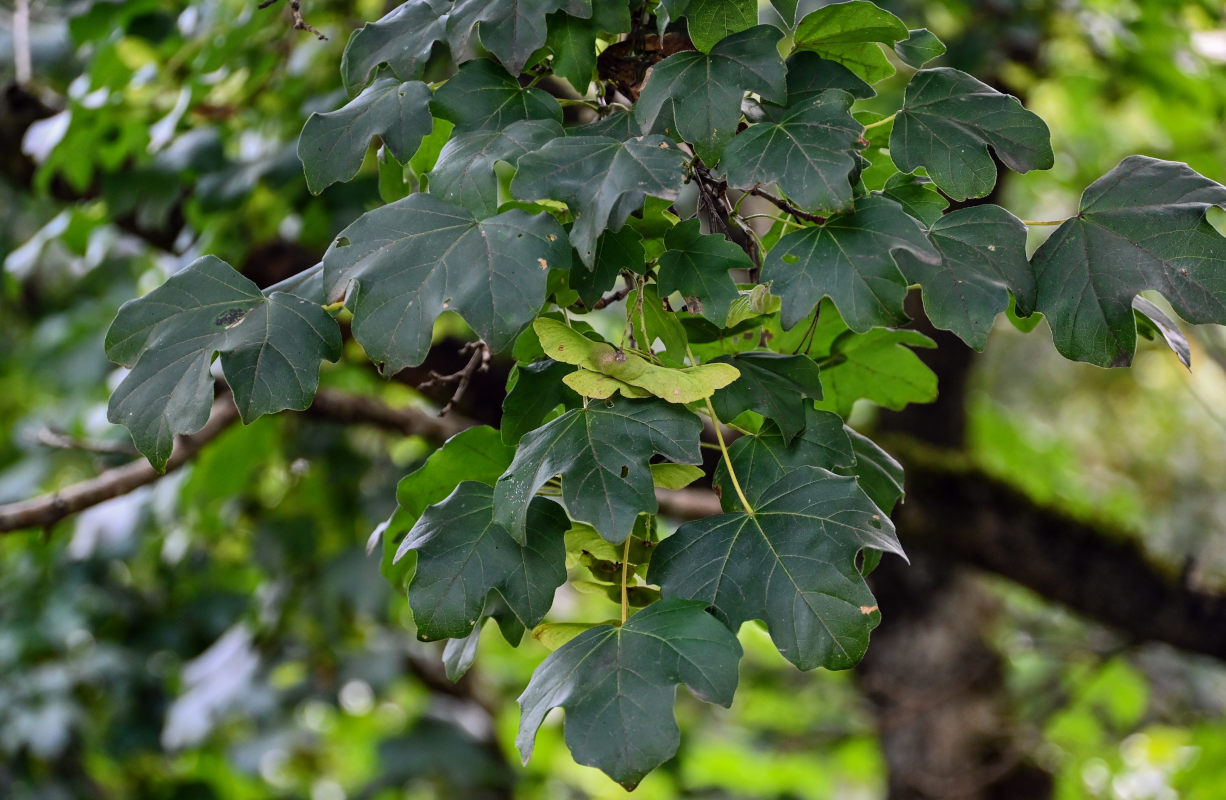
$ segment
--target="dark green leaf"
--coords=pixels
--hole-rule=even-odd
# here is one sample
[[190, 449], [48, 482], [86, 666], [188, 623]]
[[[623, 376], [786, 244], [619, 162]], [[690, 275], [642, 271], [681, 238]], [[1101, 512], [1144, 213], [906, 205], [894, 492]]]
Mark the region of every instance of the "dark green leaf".
[[825, 225], [806, 228], [783, 236], [763, 261], [762, 282], [773, 282], [773, 292], [782, 298], [781, 317], [784, 326], [789, 328], [808, 316], [824, 295], [831, 298], [852, 330], [863, 332], [877, 325], [899, 324], [908, 320], [902, 307], [908, 284], [892, 257], [896, 250], [907, 250], [925, 261], [936, 262], [940, 256], [925, 236], [918, 223], [893, 201], [878, 195], [857, 199], [853, 212], [832, 217]]
[[147, 295], [124, 303], [106, 334], [106, 348], [109, 358], [132, 368], [111, 396], [107, 419], [128, 428], [137, 447], [159, 471], [170, 457], [175, 435], [197, 432], [207, 420], [214, 397], [210, 367], [214, 353], [222, 353], [222, 365], [241, 416], [247, 422], [275, 410], [307, 408], [318, 385], [318, 364], [325, 359], [335, 361], [341, 353], [340, 331], [322, 307], [281, 291], [265, 297], [255, 284], [215, 257], [205, 255]]
[[932, 225], [928, 235], [942, 256], [939, 264], [923, 262], [905, 251], [898, 254], [898, 261], [908, 282], [922, 284], [924, 306], [935, 327], [953, 332], [977, 350], [982, 350], [995, 317], [1008, 307], [1010, 292], [1015, 296], [1020, 313], [1029, 314], [1034, 308], [1035, 285], [1025, 251], [1027, 231], [1024, 224], [1010, 213], [996, 205], [981, 205], [953, 211], [943, 216]]
[[732, 356], [722, 356], [712, 360], [733, 365], [742, 373], [738, 380], [716, 393], [712, 399], [717, 414], [724, 420], [731, 420], [746, 410], [753, 410], [774, 421], [786, 445], [806, 425], [806, 398], [821, 399], [822, 389], [818, 366], [808, 356], [755, 351]]
[[525, 365], [517, 365], [515, 369], [515, 383], [508, 392], [503, 403], [503, 414], [501, 422], [502, 441], [510, 445], [516, 444], [525, 434], [541, 425], [548, 414], [558, 406], [578, 401], [578, 396], [561, 381], [563, 377], [573, 371], [572, 365], [547, 359]]
[[881, 619], [876, 603], [856, 566], [856, 555], [865, 547], [903, 555], [891, 523], [860, 489], [854, 478], [837, 476], [824, 469], [806, 466], [788, 472], [756, 500], [754, 514], [730, 513], [687, 523], [661, 543], [651, 563], [650, 574], [665, 596], [699, 600], [713, 605], [734, 631], [749, 619], [764, 620], [779, 651], [800, 669], [847, 669], [857, 664], [867, 647], [869, 634]]
[[894, 506], [904, 495], [904, 472], [901, 464], [869, 438], [849, 427], [844, 427], [855, 455], [855, 464], [850, 467], [834, 468], [835, 473], [855, 476], [861, 487], [878, 508], [888, 515], [892, 512]]
[[847, 92], [857, 99], [866, 99], [876, 96], [875, 90], [858, 76], [841, 64], [824, 59], [812, 52], [800, 51], [787, 58], [787, 104], [789, 108], [794, 108], [830, 89], [839, 89]]
[[856, 165], [854, 157], [863, 128], [848, 112], [854, 97], [840, 90], [830, 90], [788, 108], [777, 122], [762, 122], [752, 126], [732, 139], [725, 150], [721, 165], [730, 186], [747, 190], [759, 184], [777, 183], [790, 198], [804, 209], [824, 213], [845, 209], [852, 201], [852, 188], [849, 178]]
[[[852, 446], [844, 429], [842, 418], [832, 412], [815, 410], [810, 403], [806, 403], [796, 422], [804, 426], [799, 435], [789, 440], [783, 436], [777, 424], [768, 421], [757, 435], [739, 437], [729, 448], [729, 456], [743, 491], [752, 505], [786, 473], [802, 467], [820, 467], [833, 470], [837, 467], [850, 467], [855, 461]], [[726, 464], [721, 462], [713, 477], [714, 484], [720, 487], [723, 507], [728, 511], [742, 511], [739, 499], [731, 483]]]
[[1053, 161], [1049, 131], [1042, 119], [1024, 108], [1016, 98], [1003, 94], [965, 73], [948, 68], [917, 71], [907, 88], [903, 106], [895, 118], [890, 138], [890, 156], [901, 171], [908, 172], [922, 166], [941, 190], [956, 200], [987, 195], [996, 185], [997, 169], [988, 148], [1008, 167], [1019, 172], [1051, 168]]
[[652, 128], [666, 103], [671, 103], [679, 135], [693, 145], [698, 155], [709, 164], [715, 163], [725, 145], [735, 135], [741, 115], [741, 103], [746, 91], [752, 91], [773, 102], [784, 103], [785, 68], [776, 46], [783, 33], [770, 26], [757, 26], [719, 41], [708, 54], [686, 50], [668, 57], [653, 67], [635, 107], [635, 118], [645, 131]]
[[324, 256], [325, 281], [331, 300], [345, 294], [347, 306], [354, 312], [353, 335], [387, 375], [422, 362], [429, 347], [435, 318], [446, 309], [458, 312], [495, 351], [510, 347], [517, 335], [534, 317], [544, 299], [548, 269], [571, 262], [564, 231], [552, 216], [512, 210], [478, 222], [470, 212], [428, 195], [415, 194], [364, 214], [342, 232]]
[[435, 43], [445, 38], [445, 24], [452, 5], [446, 0], [411, 0], [404, 3], [376, 22], [368, 23], [352, 35], [345, 48], [341, 69], [345, 84], [351, 93], [368, 82], [375, 69], [385, 62], [397, 77], [405, 81], [421, 79]]
[[497, 592], [524, 627], [536, 626], [550, 609], [555, 591], [566, 579], [564, 534], [571, 524], [560, 507], [551, 501], [536, 497], [527, 509], [524, 545], [517, 543], [503, 526], [494, 521], [494, 488], [482, 482], [465, 481], [444, 501], [427, 509], [402, 541], [396, 555], [397, 561], [410, 551], [417, 552], [417, 569], [409, 587], [409, 602], [422, 640], [468, 636], [485, 608], [488, 594]]
[[1192, 323], [1226, 322], [1226, 240], [1205, 218], [1210, 206], [1226, 206], [1226, 187], [1207, 179], [1184, 164], [1131, 155], [1084, 191], [1078, 215], [1064, 222], [1036, 252], [1031, 262], [1038, 284], [1037, 309], [1048, 317], [1057, 350], [1066, 357], [1103, 366], [1129, 365], [1135, 349], [1136, 330], [1132, 302], [1138, 293], [1149, 288], [1161, 292], [1180, 316]]
[[518, 171], [511, 185], [512, 193], [525, 200], [553, 199], [566, 202], [575, 216], [570, 239], [584, 263], [590, 267], [595, 263], [596, 240], [604, 230], [618, 231], [631, 213], [640, 207], [646, 194], [673, 200], [684, 179], [684, 153], [662, 136], [645, 136], [623, 142], [603, 136], [576, 136], [553, 140], [540, 149], [521, 157]]
[[564, 135], [561, 125], [553, 120], [521, 120], [498, 130], [484, 130], [458, 134], [449, 140], [440, 153], [434, 168], [429, 174], [430, 193], [452, 203], [465, 207], [479, 217], [496, 213], [498, 206], [498, 178], [495, 172], [495, 162], [504, 161], [515, 166], [522, 155]]
[[509, 72], [518, 75], [527, 63], [531, 55], [545, 44], [547, 33], [547, 15], [565, 7], [576, 16], [591, 17], [591, 3], [571, 0], [456, 0], [447, 23], [448, 38], [457, 61], [475, 57], [479, 52], [474, 41], [479, 35], [480, 43], [502, 63]]
[[562, 122], [561, 108], [555, 99], [541, 89], [521, 87], [516, 79], [495, 62], [488, 59], [479, 59], [467, 63], [435, 93], [431, 106], [434, 114], [453, 123], [457, 132], [480, 130], [501, 130], [513, 122], [530, 119]]
[[1191, 356], [1189, 343], [1176, 322], [1152, 302], [1140, 295], [1133, 299], [1133, 308], [1137, 319], [1138, 331], [1148, 339], [1152, 339], [1159, 334], [1181, 362], [1190, 369]]
[[685, 13], [688, 33], [695, 46], [703, 52], [709, 52], [715, 44], [731, 34], [737, 33], [753, 27], [757, 24], [757, 0], [691, 0], [686, 4]]
[[899, 58], [907, 65], [917, 69], [923, 67], [926, 63], [943, 55], [946, 51], [946, 46], [938, 37], [926, 28], [910, 30], [908, 38], [895, 44], [894, 49]]
[[425, 136], [430, 133], [433, 121], [429, 113], [430, 89], [423, 83], [416, 81], [402, 83], [392, 78], [383, 78], [376, 81], [339, 110], [325, 113], [313, 113], [304, 126], [298, 145], [298, 156], [303, 164], [308, 187], [316, 195], [332, 183], [349, 181], [358, 173], [373, 137], [378, 136], [397, 161], [405, 163], [411, 158]]
[[599, 768], [628, 790], [634, 788], [644, 775], [677, 752], [679, 731], [672, 711], [677, 685], [683, 683], [701, 700], [730, 706], [736, 689], [741, 648], [734, 634], [706, 612], [702, 603], [665, 599], [638, 612], [621, 626], [601, 625], [585, 631], [559, 648], [538, 667], [519, 701], [522, 711], [517, 746], [525, 762], [531, 756], [537, 731], [550, 709], [560, 706], [566, 710], [565, 740], [577, 762]]
[[642, 236], [631, 227], [625, 226], [616, 232], [607, 231], [601, 235], [597, 241], [593, 268], [582, 266], [572, 269], [569, 275], [569, 287], [576, 291], [584, 304], [590, 309], [599, 301], [605, 292], [613, 288], [619, 274], [623, 270], [641, 274], [645, 271], [646, 259]]
[[591, 403], [585, 408], [573, 410], [521, 438], [515, 461], [496, 484], [496, 519], [517, 536], [523, 536], [528, 501], [552, 477], [561, 474], [563, 502], [572, 519], [592, 525], [608, 540], [619, 545], [629, 534], [639, 513], [658, 510], [648, 463], [654, 453], [678, 463], [700, 464], [699, 438], [701, 423], [697, 417], [682, 407], [654, 400], [642, 401], [617, 400], [607, 403]]
[[933, 183], [927, 178], [911, 173], [896, 172], [887, 179], [881, 193], [900, 204], [906, 212], [930, 227], [941, 218], [949, 204], [948, 200], [937, 191]]
[[866, 0], [853, 0], [822, 7], [805, 16], [800, 22], [795, 33], [794, 49], [812, 51], [829, 60], [842, 63], [870, 84], [892, 75], [894, 70], [878, 43], [891, 45], [908, 37], [908, 29], [897, 17]]
[[699, 221], [695, 219], [679, 223], [665, 235], [665, 245], [668, 249], [661, 255], [658, 282], [660, 293], [666, 296], [675, 291], [685, 296], [687, 309], [693, 313], [698, 313], [720, 327], [726, 321], [731, 303], [738, 298], [737, 286], [729, 274], [730, 269], [751, 270], [754, 265], [745, 252], [722, 235], [705, 235], [701, 233]]

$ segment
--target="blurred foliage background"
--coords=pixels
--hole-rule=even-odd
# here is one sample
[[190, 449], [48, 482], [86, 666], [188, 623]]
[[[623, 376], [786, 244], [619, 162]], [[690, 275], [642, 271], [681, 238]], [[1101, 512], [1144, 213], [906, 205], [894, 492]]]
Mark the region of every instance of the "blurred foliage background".
[[[378, 557], [365, 555], [366, 536], [394, 505], [394, 482], [431, 452], [425, 441], [288, 414], [229, 430], [181, 472], [45, 530], [0, 537], [0, 798], [73, 798], [605, 798], [624, 794], [603, 776], [569, 760], [555, 715], [526, 768], [514, 756], [515, 698], [546, 650], [531, 640], [517, 651], [488, 633], [473, 672], [454, 686], [443, 677], [437, 647], [416, 642], [405, 599], [379, 576]], [[115, 369], [103, 356], [102, 337], [118, 306], [205, 252], [219, 254], [265, 286], [314, 263], [335, 232], [380, 200], [373, 152], [360, 179], [311, 197], [294, 148], [307, 115], [342, 103], [339, 57], [350, 31], [387, 11], [383, 1], [307, 2], [303, 10], [327, 40], [293, 29], [285, 3], [261, 11], [254, 0], [39, 0], [0, 10], [1, 151], [0, 186], [0, 504], [84, 479], [132, 458], [125, 433], [104, 421]], [[1226, 592], [1226, 337], [1216, 328], [1194, 331], [1191, 373], [1160, 344], [1142, 348], [1132, 371], [1105, 371], [1061, 360], [1043, 326], [1025, 336], [1003, 323], [973, 367], [966, 391], [967, 451], [988, 471], [1034, 499], [1142, 542], [1153, 559], [1198, 588]], [[1210, 178], [1226, 182], [1226, 16], [1216, 0], [901, 0], [883, 4], [914, 26], [926, 25], [951, 45], [943, 61], [1018, 95], [1051, 125], [1058, 165], [1049, 173], [1005, 177], [998, 201], [1025, 219], [1067, 216], [1082, 188], [1131, 152], [1187, 162]], [[975, 577], [989, 610], [964, 623], [999, 657], [994, 724], [1015, 730], [1013, 749], [992, 755], [1000, 770], [1023, 762], [1048, 776], [1036, 798], [1220, 798], [1226, 769], [1226, 668], [1097, 626], [1001, 579]], [[866, 675], [795, 672], [752, 625], [745, 628], [742, 687], [729, 713], [681, 695], [682, 751], [638, 789], [642, 798], [868, 798], [906, 795], [890, 778], [880, 736], [892, 722], [864, 698], [875, 689]], [[401, 382], [384, 383], [359, 356], [325, 368], [322, 385], [372, 393], [394, 404], [430, 402]], [[995, 779], [968, 765], [958, 782], [915, 786], [911, 796], [976, 797]], [[27, 7], [31, 74], [19, 74], [22, 46], [13, 36]], [[579, 603], [598, 615], [604, 598], [561, 596], [554, 617]], [[875, 412], [858, 408], [856, 422], [872, 427]]]

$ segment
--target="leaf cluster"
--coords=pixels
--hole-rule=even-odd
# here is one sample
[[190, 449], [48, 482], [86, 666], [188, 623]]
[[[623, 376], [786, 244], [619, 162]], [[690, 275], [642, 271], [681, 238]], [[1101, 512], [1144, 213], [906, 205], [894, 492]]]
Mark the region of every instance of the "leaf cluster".
[[[1209, 208], [1226, 206], [1226, 189], [1179, 163], [1131, 156], [1087, 189], [1078, 211], [1029, 257], [1026, 223], [991, 202], [946, 211], [950, 202], [989, 196], [998, 181], [997, 163], [1019, 173], [1053, 166], [1048, 127], [1016, 99], [952, 68], [924, 66], [945, 51], [938, 39], [864, 0], [831, 4], [801, 16], [795, 2], [774, 2], [778, 24], [760, 24], [752, 1], [410, 0], [352, 34], [341, 68], [350, 100], [307, 121], [298, 145], [308, 187], [317, 193], [359, 174], [375, 140], [386, 199], [338, 232], [319, 266], [264, 292], [209, 255], [121, 310], [107, 337], [108, 355], [132, 369], [112, 397], [110, 412], [156, 467], [166, 464], [175, 435], [200, 429], [212, 401], [211, 372], [215, 354], [245, 419], [311, 403], [321, 362], [341, 357], [339, 314], [368, 359], [388, 376], [424, 361], [441, 315], [456, 314], [495, 355], [515, 362], [500, 429], [476, 428], [451, 439], [400, 484], [398, 509], [382, 529], [384, 573], [407, 594], [420, 638], [450, 640], [444, 657], [453, 678], [467, 670], [487, 618], [514, 644], [529, 630], [555, 648], [524, 689], [519, 745], [525, 759], [550, 708], [567, 710], [566, 739], [575, 757], [630, 787], [676, 751], [678, 734], [669, 707], [680, 683], [703, 699], [729, 705], [736, 687], [739, 626], [756, 619], [797, 668], [847, 669], [860, 660], [881, 614], [863, 576], [883, 553], [903, 554], [888, 514], [904, 493], [899, 463], [845, 422], [858, 400], [892, 409], [935, 397], [935, 379], [914, 352], [933, 343], [907, 326], [903, 298], [918, 285], [930, 320], [981, 350], [999, 313], [1046, 316], [1062, 355], [1105, 366], [1130, 363], [1139, 331], [1181, 341], [1176, 325], [1138, 293], [1159, 290], [1191, 322], [1226, 322], [1226, 242], [1206, 219]], [[725, 512], [661, 534], [657, 493], [699, 481], [718, 489]], [[569, 579], [598, 589], [618, 607], [614, 622], [547, 621], [555, 590]], [[909, 73], [901, 106], [887, 118], [857, 109], [897, 67]], [[719, 451], [718, 467], [703, 469], [702, 447]]]

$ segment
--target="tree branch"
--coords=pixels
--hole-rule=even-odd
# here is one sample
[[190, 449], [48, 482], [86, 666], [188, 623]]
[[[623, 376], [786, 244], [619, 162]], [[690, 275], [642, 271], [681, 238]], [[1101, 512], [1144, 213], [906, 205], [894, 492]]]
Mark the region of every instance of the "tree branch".
[[202, 447], [216, 437], [239, 418], [231, 396], [228, 391], [216, 400], [206, 425], [194, 435], [178, 437], [164, 473], [158, 473], [143, 459], [108, 470], [95, 477], [33, 499], [0, 506], [0, 533], [38, 527], [46, 528], [68, 516], [144, 486], [177, 469], [196, 455]]
[[[908, 499], [894, 514], [904, 546], [933, 551], [1002, 576], [1139, 640], [1157, 641], [1226, 661], [1226, 596], [1185, 585], [1177, 575], [1152, 563], [1138, 543], [1038, 504], [1008, 484], [984, 473], [955, 451], [936, 451], [899, 438], [888, 444], [906, 469]], [[0, 507], [0, 533], [50, 525], [70, 515], [161, 478], [145, 461], [137, 461], [41, 497]], [[367, 424], [404, 435], [418, 436], [440, 443], [476, 423], [455, 413], [441, 418], [417, 409], [396, 409], [370, 397], [321, 388], [304, 416], [345, 424]], [[210, 419], [199, 433], [178, 439], [166, 472], [179, 468], [238, 418], [228, 392], [215, 403]], [[718, 497], [708, 490], [656, 491], [661, 515], [689, 521], [721, 513]]]

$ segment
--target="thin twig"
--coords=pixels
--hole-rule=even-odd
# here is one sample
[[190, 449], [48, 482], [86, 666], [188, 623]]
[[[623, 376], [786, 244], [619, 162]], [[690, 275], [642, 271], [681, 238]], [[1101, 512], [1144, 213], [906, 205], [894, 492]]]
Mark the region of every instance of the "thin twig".
[[[320, 40], [327, 40], [327, 36], [305, 20], [302, 11], [302, 4], [301, 0], [289, 0], [289, 5], [294, 23], [293, 25], [294, 29], [309, 32], [313, 34]], [[258, 8], [262, 10], [270, 7], [279, 1], [277, 0], [264, 0], [258, 4]]]
[[419, 390], [453, 382], [456, 387], [451, 397], [439, 412], [438, 416], [445, 417], [463, 397], [474, 374], [478, 372], [488, 371], [491, 358], [491, 352], [483, 339], [465, 344], [461, 349], [460, 353], [472, 352], [471, 358], [463, 368], [451, 374], [441, 374], [432, 370], [428, 379], [417, 386]]
[[[631, 286], [627, 285], [620, 289], [595, 301], [589, 310], [600, 310], [609, 306], [626, 298], [631, 290]], [[578, 301], [571, 307], [587, 308], [582, 301]]]
[[50, 448], [88, 452], [103, 455], [137, 455], [138, 451], [128, 443], [99, 440], [84, 440], [73, 437], [64, 432], [48, 427], [42, 427], [31, 438], [36, 443]]
[[794, 206], [783, 199], [763, 190], [759, 187], [755, 186], [748, 191], [749, 194], [765, 199], [792, 216], [807, 221], [820, 225], [828, 221], [826, 217], [806, 212]]

